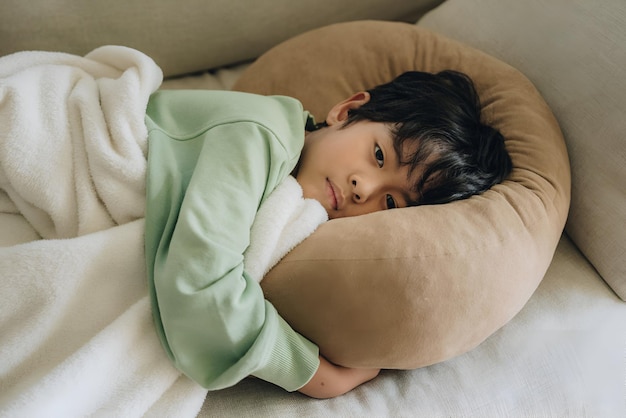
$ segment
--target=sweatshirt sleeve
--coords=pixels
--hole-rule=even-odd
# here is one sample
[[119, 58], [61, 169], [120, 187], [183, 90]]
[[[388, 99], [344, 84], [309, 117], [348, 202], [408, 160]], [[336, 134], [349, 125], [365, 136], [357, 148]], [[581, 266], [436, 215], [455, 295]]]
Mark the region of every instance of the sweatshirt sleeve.
[[[231, 386], [251, 374], [293, 392], [308, 382], [319, 366], [318, 348], [291, 328], [265, 298], [259, 284], [248, 276], [243, 267], [243, 254], [249, 243], [250, 230], [260, 203], [293, 168], [300, 153], [286, 146], [274, 129], [256, 121], [224, 119], [205, 124], [189, 120], [189, 113], [183, 117], [185, 130], [181, 131], [176, 116], [184, 113], [178, 106], [195, 100], [168, 100], [149, 110], [147, 120], [149, 131], [149, 177], [147, 183], [148, 206], [146, 216], [146, 255], [154, 318], [161, 341], [176, 367], [207, 389], [219, 389]], [[176, 128], [164, 130], [163, 125], [173, 124]], [[174, 116], [166, 110], [176, 108]]]

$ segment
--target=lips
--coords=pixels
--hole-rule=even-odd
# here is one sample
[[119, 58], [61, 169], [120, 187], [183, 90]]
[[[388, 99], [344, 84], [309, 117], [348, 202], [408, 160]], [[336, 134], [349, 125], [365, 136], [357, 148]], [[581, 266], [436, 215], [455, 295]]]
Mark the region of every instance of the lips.
[[326, 179], [326, 186], [327, 195], [329, 199], [330, 205], [334, 210], [338, 210], [341, 203], [342, 197], [340, 192], [336, 186], [328, 179]]

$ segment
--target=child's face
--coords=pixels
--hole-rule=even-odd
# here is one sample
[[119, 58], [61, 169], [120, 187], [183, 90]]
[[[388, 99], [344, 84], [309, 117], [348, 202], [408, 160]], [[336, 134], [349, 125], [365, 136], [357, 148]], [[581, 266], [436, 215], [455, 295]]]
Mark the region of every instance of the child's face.
[[330, 219], [349, 216], [355, 216], [398, 207], [406, 207], [408, 200], [417, 200], [417, 196], [411, 189], [414, 179], [408, 177], [408, 166], [400, 165], [400, 159], [394, 148], [391, 132], [386, 124], [367, 121], [360, 121], [341, 128], [347, 116], [347, 110], [355, 106], [360, 106], [364, 100], [369, 100], [368, 93], [360, 93], [341, 103], [331, 110], [327, 119], [328, 127], [307, 134], [296, 177], [304, 192], [304, 197], [318, 200], [326, 210]]

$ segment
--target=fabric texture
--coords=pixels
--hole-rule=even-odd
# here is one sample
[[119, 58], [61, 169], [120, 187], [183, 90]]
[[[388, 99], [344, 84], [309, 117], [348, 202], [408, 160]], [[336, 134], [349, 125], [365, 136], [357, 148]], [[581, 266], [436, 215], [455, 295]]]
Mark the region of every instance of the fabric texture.
[[508, 180], [479, 196], [445, 205], [408, 208], [331, 221], [323, 225], [276, 266], [261, 284], [267, 296], [289, 323], [319, 345], [321, 353], [340, 365], [407, 369], [424, 366], [457, 356], [475, 347], [512, 318], [530, 298], [546, 272], [564, 226], [569, 204], [569, 162], [560, 129], [547, 105], [532, 84], [517, 70], [486, 54], [413, 25], [379, 22], [355, 22], [335, 25], [309, 32], [274, 48], [249, 67], [234, 88], [265, 94], [285, 94], [299, 98], [317, 119], [322, 121], [331, 106], [356, 92], [387, 81], [406, 70], [438, 71], [451, 68], [465, 72], [474, 80], [484, 108], [483, 119], [503, 132], [514, 167]]
[[214, 0], [209, 3], [202, 0], [181, 0], [174, 2], [143, 0], [110, 0], [106, 2], [85, 2], [81, 0], [34, 0], [26, 7], [21, 0], [3, 0], [0, 11], [0, 56], [23, 50], [39, 50], [62, 51], [82, 55], [101, 45], [114, 44], [124, 45], [140, 50], [154, 59], [166, 76], [191, 73], [238, 63], [255, 58], [276, 44], [305, 31], [336, 22], [363, 19], [380, 19], [414, 21], [427, 10], [443, 0], [397, 0], [391, 3], [386, 0], [317, 0], [313, 2], [294, 2], [290, 0], [274, 0], [268, 7], [252, 7], [248, 0]]
[[[146, 222], [146, 258], [155, 322], [162, 343], [177, 368], [206, 388], [219, 389], [231, 386], [249, 375], [255, 375], [291, 391], [298, 389], [309, 381], [319, 364], [317, 347], [294, 331], [265, 299], [257, 281], [244, 270], [244, 253], [249, 245], [251, 231], [259, 206], [290, 173], [297, 163], [304, 141], [304, 126], [307, 116], [298, 100], [286, 97], [266, 97], [235, 92], [195, 91], [159, 91], [151, 97], [146, 114], [149, 140]], [[272, 242], [262, 242], [269, 247], [267, 258], [271, 260]]]
[[244, 271], [254, 280], [260, 283], [268, 272], [288, 253], [298, 244], [311, 234], [322, 223], [328, 221], [328, 215], [322, 205], [317, 200], [304, 198], [302, 189], [294, 177], [288, 176], [277, 186], [262, 204], [256, 215], [250, 233], [250, 243], [244, 253]]
[[[522, 3], [516, 1], [482, 0], [471, 3], [452, 0], [425, 16], [420, 25], [430, 28], [479, 48], [511, 64], [526, 74], [538, 87], [555, 113], [563, 130], [572, 164], [572, 203], [566, 228], [567, 233], [617, 294], [626, 302], [626, 188], [623, 183], [626, 175], [624, 131], [626, 133], [626, 121], [623, 116], [626, 109], [626, 89], [623, 85], [621, 73], [626, 65], [626, 34], [623, 29], [626, 18], [626, 4], [621, 0], [602, 0], [595, 2], [560, 0], [548, 2], [533, 0]], [[554, 30], [573, 27], [577, 30]]]
[[3, 99], [0, 117], [0, 125], [3, 129], [0, 144], [3, 168], [0, 179], [6, 210], [22, 214], [41, 238], [65, 238], [83, 235], [142, 218], [144, 214], [147, 132], [143, 117], [149, 95], [162, 83], [162, 73], [150, 58], [136, 51], [122, 47], [102, 47], [83, 57], [60, 53], [26, 52], [0, 58]]

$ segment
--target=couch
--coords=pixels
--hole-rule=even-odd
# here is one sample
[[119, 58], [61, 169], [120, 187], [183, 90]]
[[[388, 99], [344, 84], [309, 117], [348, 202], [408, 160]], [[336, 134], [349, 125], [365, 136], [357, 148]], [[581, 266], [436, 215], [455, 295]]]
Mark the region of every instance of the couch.
[[411, 370], [384, 370], [377, 379], [339, 398], [321, 401], [286, 392], [252, 377], [231, 388], [208, 394], [199, 416], [583, 416], [616, 417], [626, 415], [626, 201], [626, 143], [619, 133], [626, 132], [626, 87], [621, 71], [626, 62], [626, 32], [623, 28], [626, 7], [621, 0], [581, 1], [448, 0], [398, 1], [392, 4], [377, 0], [333, 2], [324, 0], [302, 3], [274, 0], [271, 7], [240, 1], [215, 1], [208, 4], [195, 0], [174, 3], [141, 1], [97, 3], [72, 1], [22, 2], [11, 0], [0, 6], [0, 56], [24, 49], [60, 50], [81, 55], [102, 44], [122, 44], [142, 50], [155, 59], [167, 76], [162, 88], [231, 89], [253, 60], [277, 44], [303, 32], [337, 22], [370, 19], [410, 22], [488, 53], [524, 73], [543, 96], [559, 123], [567, 146], [571, 167], [571, 203], [567, 222], [547, 272], [535, 292], [518, 314], [475, 348], [442, 362]]

